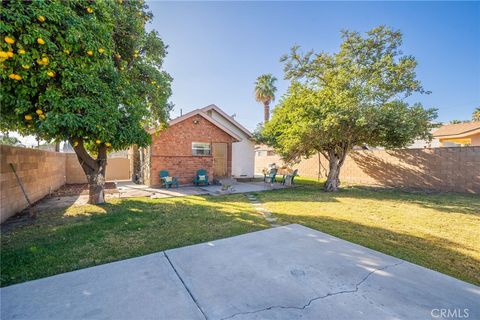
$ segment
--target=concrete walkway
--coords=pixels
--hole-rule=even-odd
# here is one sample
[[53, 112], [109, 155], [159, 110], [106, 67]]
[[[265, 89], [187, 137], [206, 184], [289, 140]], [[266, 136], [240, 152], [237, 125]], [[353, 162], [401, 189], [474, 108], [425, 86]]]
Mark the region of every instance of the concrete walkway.
[[[197, 195], [215, 195], [230, 194], [252, 192], [257, 192], [276, 189], [281, 189], [286, 187], [278, 183], [272, 185], [261, 182], [252, 182], [248, 183], [240, 182], [236, 182], [228, 192], [221, 191], [221, 185], [197, 186], [182, 186], [178, 188], [157, 188], [136, 184], [130, 181], [118, 181], [116, 183], [118, 192], [114, 193], [109, 193], [104, 196], [108, 199], [115, 198], [148, 197], [153, 198], [162, 198], [177, 197]], [[38, 212], [47, 211], [54, 209], [68, 207], [74, 205], [84, 205], [88, 203], [88, 194], [57, 197], [47, 197], [38, 202], [34, 207]]]
[[463, 314], [466, 319], [480, 319], [480, 288], [444, 275], [299, 225], [290, 225], [172, 250], [59, 275], [8, 287], [1, 289], [1, 319], [237, 319], [422, 319], [438, 319], [442, 309]]
[[272, 185], [261, 182], [235, 182], [232, 187], [228, 192], [222, 191], [222, 185], [194, 186], [184, 186], [168, 188], [169, 189], [163, 188], [149, 187], [145, 185], [141, 185], [128, 181], [116, 182], [119, 193], [118, 197], [124, 198], [141, 196], [145, 196], [153, 198], [159, 198], [174, 197], [194, 195], [215, 195], [228, 194], [252, 192], [257, 192], [275, 189], [285, 188], [286, 187], [278, 183]]

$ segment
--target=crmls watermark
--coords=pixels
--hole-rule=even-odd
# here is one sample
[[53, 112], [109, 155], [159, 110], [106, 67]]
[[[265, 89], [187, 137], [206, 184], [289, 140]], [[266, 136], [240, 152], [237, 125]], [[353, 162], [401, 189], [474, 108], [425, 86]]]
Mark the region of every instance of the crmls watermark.
[[455, 309], [440, 308], [436, 309], [432, 309], [431, 311], [431, 315], [433, 318], [444, 319], [464, 319], [469, 318], [469, 309], [463, 309], [457, 308]]

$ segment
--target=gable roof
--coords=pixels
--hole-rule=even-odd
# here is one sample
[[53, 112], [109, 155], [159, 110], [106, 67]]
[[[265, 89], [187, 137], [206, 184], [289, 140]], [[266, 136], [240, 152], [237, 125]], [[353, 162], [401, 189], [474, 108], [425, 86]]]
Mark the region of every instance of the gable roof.
[[476, 133], [477, 131], [480, 132], [480, 120], [475, 122], [468, 122], [456, 124], [450, 124], [444, 125], [438, 129], [433, 132], [433, 136], [436, 137], [459, 136], [464, 136]]
[[[204, 118], [211, 123], [238, 141], [240, 141], [243, 139], [241, 137], [231, 130], [202, 111], [202, 109], [196, 109], [194, 110], [174, 119], [173, 118], [170, 122], [169, 120], [169, 126], [171, 126], [183, 121], [196, 115], [198, 115]], [[150, 132], [148, 133], [152, 134], [156, 132], [158, 130], [154, 129], [153, 129], [148, 131]]]
[[239, 123], [231, 116], [230, 116], [224, 112], [224, 111], [214, 104], [211, 104], [201, 109], [203, 112], [207, 112], [211, 110], [214, 110], [222, 116], [241, 131], [246, 134], [249, 138], [253, 138], [253, 134]]

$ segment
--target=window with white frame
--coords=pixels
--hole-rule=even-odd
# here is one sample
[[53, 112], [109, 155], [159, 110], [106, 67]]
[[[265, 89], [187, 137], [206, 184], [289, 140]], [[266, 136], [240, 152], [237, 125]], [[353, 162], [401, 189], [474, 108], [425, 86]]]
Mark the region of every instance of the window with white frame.
[[211, 147], [209, 143], [196, 142], [192, 142], [192, 155], [197, 156], [206, 156], [211, 155]]

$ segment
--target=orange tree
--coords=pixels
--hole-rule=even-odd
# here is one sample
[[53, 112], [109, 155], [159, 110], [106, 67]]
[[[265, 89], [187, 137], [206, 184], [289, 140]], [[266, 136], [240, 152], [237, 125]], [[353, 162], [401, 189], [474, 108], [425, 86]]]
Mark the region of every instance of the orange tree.
[[102, 1], [69, 0], [65, 1], [13, 1], [3, 2], [0, 8], [1, 19], [0, 24], [1, 39], [0, 64], [1, 80], [0, 97], [1, 111], [0, 130], [5, 131], [14, 130], [26, 135], [32, 134], [46, 140], [70, 140], [89, 183], [89, 203], [104, 203], [104, 185], [108, 151], [124, 149], [133, 144], [144, 146], [151, 142], [151, 138], [144, 128], [164, 125], [171, 107], [167, 100], [171, 94], [171, 78], [162, 68], [166, 47], [155, 31], [145, 32], [145, 24], [153, 17], [143, 1]]

